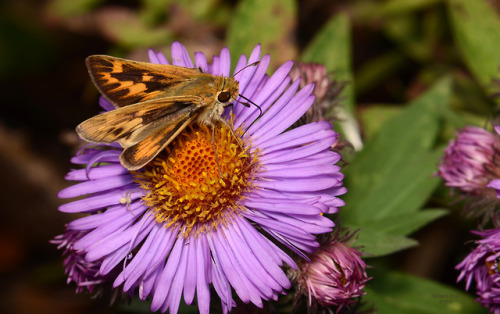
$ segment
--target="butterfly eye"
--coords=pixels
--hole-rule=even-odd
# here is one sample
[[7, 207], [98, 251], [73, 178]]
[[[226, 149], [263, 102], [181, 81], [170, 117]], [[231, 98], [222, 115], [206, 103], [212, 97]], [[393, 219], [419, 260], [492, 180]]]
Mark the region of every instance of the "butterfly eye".
[[230, 100], [230, 93], [226, 91], [223, 91], [219, 93], [218, 97], [218, 101], [224, 103]]

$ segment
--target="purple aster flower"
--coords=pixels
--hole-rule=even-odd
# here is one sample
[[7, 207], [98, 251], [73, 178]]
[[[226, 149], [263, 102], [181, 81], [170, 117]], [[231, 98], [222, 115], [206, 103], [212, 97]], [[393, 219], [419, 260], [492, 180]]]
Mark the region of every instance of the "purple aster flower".
[[336, 120], [333, 116], [333, 107], [338, 104], [337, 98], [344, 88], [345, 84], [330, 79], [325, 66], [320, 64], [297, 62], [289, 73], [293, 80], [301, 77], [300, 86], [302, 88], [311, 83], [315, 83], [314, 93], [316, 97], [314, 103], [295, 125], [301, 125], [312, 122], [316, 122], [322, 120], [326, 120], [332, 122]]
[[[439, 166], [439, 170], [437, 174], [445, 180], [445, 184], [450, 187], [459, 189], [466, 200], [465, 210], [469, 215], [478, 216], [485, 214], [485, 219], [491, 215], [486, 215], [491, 213], [496, 207], [499, 202], [492, 188], [495, 188], [500, 186], [495, 179], [500, 178], [500, 140], [499, 136], [479, 127], [467, 126], [460, 131], [455, 139], [451, 140], [447, 148]], [[497, 133], [500, 132], [500, 128], [496, 127]]]
[[336, 306], [338, 313], [344, 305], [350, 305], [355, 304], [360, 296], [364, 295], [363, 289], [367, 281], [371, 279], [367, 275], [365, 270], [366, 265], [361, 258], [362, 253], [352, 247], [354, 234], [345, 233], [342, 237], [338, 231], [325, 236], [320, 239], [321, 245], [319, 249], [311, 256], [310, 261], [305, 261], [300, 263], [297, 271], [291, 270], [290, 275], [294, 280], [297, 289], [296, 302], [297, 304], [302, 294], [308, 298], [308, 305], [313, 308]]
[[481, 240], [476, 241], [477, 246], [461, 263], [456, 266], [457, 270], [461, 271], [457, 281], [458, 282], [465, 278], [466, 286], [467, 291], [474, 280], [475, 281], [477, 298], [475, 302], [479, 302], [486, 307], [490, 308], [490, 312], [500, 313], [500, 270], [498, 262], [500, 257], [500, 229], [496, 228], [483, 231], [473, 231], [471, 232], [482, 237]]
[[[130, 172], [119, 163], [120, 145], [96, 145], [82, 150], [71, 161], [86, 168], [69, 171], [66, 179], [80, 182], [61, 191], [60, 198], [86, 197], [60, 206], [60, 212], [92, 214], [69, 223], [69, 229], [86, 233], [73, 244], [73, 249], [83, 252], [87, 262], [100, 261], [99, 276], [118, 270], [113, 285], [132, 295], [137, 290], [140, 299], [152, 298], [151, 310], [176, 313], [182, 296], [187, 304], [193, 303], [195, 292], [200, 313], [210, 313], [210, 284], [215, 288], [225, 312], [235, 306], [232, 291], [244, 302], [262, 306], [264, 300], [275, 299], [291, 285], [281, 267], [285, 264], [296, 269], [295, 261], [286, 253], [285, 248], [301, 257], [318, 249], [316, 235], [330, 232], [335, 224], [324, 215], [334, 213], [345, 203], [337, 197], [347, 191], [342, 185], [343, 176], [335, 164], [341, 156], [329, 149], [338, 136], [327, 121], [311, 123], [287, 131], [308, 109], [314, 101], [312, 84], [299, 90], [300, 79], [292, 82], [288, 75], [293, 62], [284, 63], [270, 78], [266, 73], [270, 59], [268, 55], [260, 58], [260, 46], [256, 46], [249, 58], [241, 56], [236, 64], [235, 71], [241, 94], [260, 106], [265, 113], [254, 123], [259, 114], [258, 110], [235, 102], [232, 112], [226, 111], [225, 116], [232, 124], [239, 141], [221, 124], [216, 127], [215, 134], [204, 126], [194, 125], [183, 131], [166, 149], [140, 171]], [[178, 42], [172, 45], [172, 64], [187, 67], [199, 67], [202, 71], [215, 75], [230, 76], [230, 56], [227, 47], [209, 65], [203, 53], [196, 53], [193, 64], [186, 49]], [[151, 62], [166, 64], [167, 60], [164, 55], [150, 52]], [[112, 109], [104, 99], [100, 105], [106, 110]], [[260, 60], [257, 66], [250, 66], [238, 73], [244, 67]]]

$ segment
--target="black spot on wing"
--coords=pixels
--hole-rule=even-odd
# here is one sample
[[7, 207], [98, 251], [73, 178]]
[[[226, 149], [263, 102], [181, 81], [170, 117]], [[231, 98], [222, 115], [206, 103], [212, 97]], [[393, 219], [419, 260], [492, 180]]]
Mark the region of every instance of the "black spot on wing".
[[162, 90], [164, 89], [172, 87], [178, 84], [178, 82], [175, 82], [171, 81], [167, 83], [166, 81], [158, 81], [150, 80], [152, 81], [148, 81], [142, 82], [145, 84], [147, 92], [148, 91]]
[[111, 130], [112, 135], [117, 136], [118, 136], [124, 132], [124, 128], [123, 127], [119, 127]]
[[131, 104], [139, 102], [144, 97], [129, 97], [130, 93], [127, 87], [123, 89], [119, 89], [111, 91], [110, 90], [107, 94], [111, 99], [116, 100], [116, 101], [120, 107]]
[[114, 67], [113, 62], [110, 61], [105, 58], [98, 57], [94, 56], [91, 56], [87, 58], [87, 63], [92, 66], [91, 67], [91, 68], [95, 67], [105, 72], [110, 72], [112, 71]]
[[114, 82], [116, 83], [112, 83], [106, 84], [106, 88], [111, 90], [119, 88], [121, 85], [120, 83]]

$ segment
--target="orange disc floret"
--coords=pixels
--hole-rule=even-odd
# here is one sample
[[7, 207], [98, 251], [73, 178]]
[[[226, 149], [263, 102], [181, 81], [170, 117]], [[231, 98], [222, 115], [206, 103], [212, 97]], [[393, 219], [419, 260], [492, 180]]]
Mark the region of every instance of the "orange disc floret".
[[147, 193], [142, 199], [155, 213], [156, 219], [159, 223], [166, 222], [166, 227], [179, 226], [183, 236], [187, 237], [193, 232], [208, 231], [221, 223], [225, 223], [236, 213], [244, 209], [238, 206], [238, 201], [243, 198], [243, 193], [253, 188], [253, 178], [257, 163], [257, 157], [249, 152], [249, 145], [240, 142], [242, 132], [239, 128], [235, 133], [236, 137], [224, 124], [216, 125], [214, 132], [211, 127], [200, 125], [191, 126], [183, 132], [161, 153], [150, 163], [145, 166], [143, 172], [135, 172], [136, 180]]

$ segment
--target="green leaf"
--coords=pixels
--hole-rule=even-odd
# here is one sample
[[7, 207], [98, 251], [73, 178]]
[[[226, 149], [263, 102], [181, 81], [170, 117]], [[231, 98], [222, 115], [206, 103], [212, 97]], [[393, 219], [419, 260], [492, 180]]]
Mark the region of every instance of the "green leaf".
[[359, 153], [345, 170], [347, 187], [349, 191], [344, 198], [347, 204], [343, 212], [343, 218], [346, 222], [356, 224], [375, 218], [380, 219], [384, 217], [412, 212], [419, 208], [432, 191], [438, 182], [437, 178], [432, 177], [441, 151], [430, 151], [433, 145], [438, 132], [440, 113], [439, 107], [447, 104], [450, 96], [450, 79], [443, 79], [430, 90], [412, 103], [403, 112], [387, 122], [371, 140], [367, 142], [364, 150]]
[[398, 114], [400, 114], [404, 108], [401, 106], [396, 106], [380, 105], [374, 104], [367, 108], [360, 111], [359, 116], [365, 135], [365, 140], [369, 140], [387, 121]]
[[405, 237], [427, 223], [443, 215], [444, 211], [418, 211], [425, 203], [440, 181], [433, 175], [443, 150], [433, 148], [439, 129], [440, 120], [450, 97], [451, 81], [447, 78], [439, 81], [436, 85], [398, 114], [386, 122], [366, 144], [365, 149], [356, 156], [345, 169], [345, 180], [348, 192], [344, 198], [346, 205], [341, 211], [342, 221], [352, 229], [360, 229], [358, 245], [364, 245], [364, 251], [374, 256], [388, 254], [415, 245], [416, 242]]
[[[296, 2], [292, 0], [244, 0], [239, 3], [229, 27], [227, 37], [227, 43], [232, 55], [237, 56], [250, 53], [256, 44], [262, 44], [262, 52], [271, 54], [271, 62], [279, 62], [282, 60], [293, 59], [295, 56], [294, 49], [291, 42], [289, 42], [289, 37], [295, 26], [294, 24], [296, 12]], [[274, 64], [271, 66], [276, 66], [280, 64]]]
[[368, 269], [368, 274], [373, 277], [364, 289], [368, 294], [362, 298], [368, 306], [373, 305], [379, 313], [411, 313], [415, 314], [468, 313], [487, 313], [487, 310], [475, 302], [473, 297], [459, 290], [428, 280], [406, 274], [379, 269]]
[[307, 47], [301, 56], [301, 60], [305, 62], [313, 62], [323, 64], [329, 72], [334, 72], [334, 78], [341, 81], [345, 81], [349, 83], [344, 89], [340, 96], [348, 112], [352, 113], [354, 104], [354, 88], [352, 70], [352, 58], [350, 23], [347, 14], [339, 14], [328, 22], [320, 31]]
[[455, 39], [467, 65], [481, 85], [488, 90], [491, 86], [491, 79], [498, 77], [498, 73], [500, 64], [500, 19], [491, 4], [487, 1], [453, 0], [449, 0], [448, 5], [449, 13], [451, 17], [454, 34]]
[[[397, 166], [389, 173], [385, 173], [378, 177], [373, 182], [375, 186], [368, 190], [365, 198], [359, 200], [358, 205], [361, 208], [371, 208], [361, 217], [360, 221], [366, 222], [375, 219], [382, 219], [396, 215], [402, 215], [413, 212], [420, 208], [426, 201], [439, 182], [438, 178], [432, 176], [435, 171], [438, 161], [442, 154], [442, 150], [440, 149], [433, 152], [416, 156], [409, 155], [405, 165]], [[368, 218], [366, 214], [371, 215]]]
[[370, 221], [369, 227], [389, 235], [408, 235], [429, 223], [447, 214], [449, 210], [443, 209], [426, 209], [418, 212], [403, 214], [405, 215], [395, 215], [387, 217], [382, 220], [376, 220]]
[[419, 242], [404, 236], [394, 235], [388, 234], [370, 227], [371, 226], [365, 226], [361, 227], [349, 224], [342, 224], [342, 226], [347, 227], [352, 231], [360, 229], [358, 233], [358, 237], [354, 245], [357, 247], [362, 247], [361, 251], [365, 254], [365, 258], [377, 257], [390, 254], [394, 252], [416, 246]]
[[342, 101], [343, 106], [336, 108], [335, 115], [338, 119], [342, 134], [353, 146], [357, 150], [361, 149], [363, 144], [360, 135], [359, 127], [354, 117], [355, 89], [352, 68], [351, 28], [349, 19], [346, 14], [338, 14], [325, 25], [310, 43], [301, 56], [301, 60], [305, 62], [319, 63], [325, 65], [328, 72], [333, 73], [333, 78], [339, 81], [348, 83], [343, 89], [338, 99]]
[[360, 229], [355, 246], [362, 246], [367, 258], [373, 257], [377, 257], [385, 255], [415, 246], [417, 243], [415, 240], [405, 237], [421, 227], [438, 218], [446, 214], [447, 210], [438, 209], [434, 210], [426, 210], [408, 214], [390, 217], [379, 220], [374, 219], [364, 224], [360, 225], [342, 224], [346, 227], [353, 231]]

